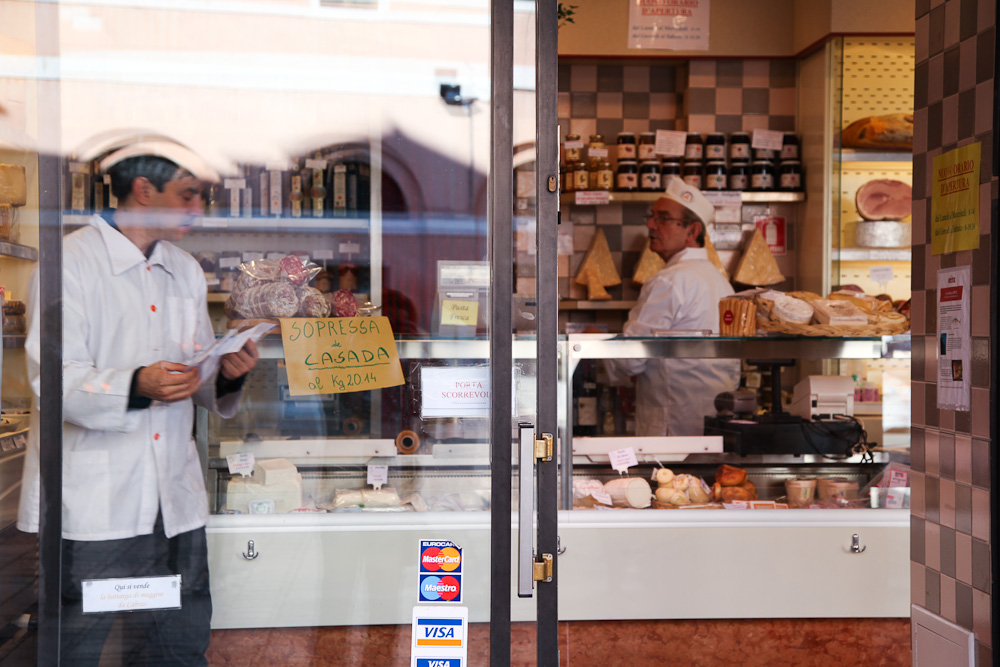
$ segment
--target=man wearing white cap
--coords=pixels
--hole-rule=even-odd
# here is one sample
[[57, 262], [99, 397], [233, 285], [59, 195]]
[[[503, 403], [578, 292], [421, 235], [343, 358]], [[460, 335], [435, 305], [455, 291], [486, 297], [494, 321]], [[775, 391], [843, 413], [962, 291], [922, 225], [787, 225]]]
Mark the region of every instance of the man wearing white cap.
[[[678, 178], [670, 178], [664, 196], [656, 201], [647, 219], [651, 250], [663, 258], [667, 265], [643, 285], [636, 305], [630, 312], [622, 333], [627, 337], [653, 336], [665, 331], [719, 332], [718, 301], [734, 293], [732, 287], [708, 258], [704, 243], [706, 225], [714, 221], [714, 208], [697, 189], [690, 187]], [[740, 363], [731, 360], [647, 359], [625, 359], [608, 362], [609, 376], [616, 382], [633, 375], [637, 376], [636, 407], [637, 436], [681, 436], [704, 435], [703, 417], [715, 414], [714, 399], [718, 393], [734, 390], [738, 386]]]
[[[216, 341], [207, 312], [205, 278], [197, 260], [169, 242], [179, 240], [202, 210], [199, 161], [179, 145], [145, 144], [121, 149], [104, 161], [118, 205], [63, 240], [63, 529], [61, 655], [63, 664], [95, 665], [110, 657], [124, 664], [205, 665], [210, 633], [211, 608], [205, 528], [209, 507], [202, 467], [192, 433], [195, 403], [227, 417], [238, 411], [245, 376], [259, 357], [253, 343], [222, 358], [217, 372], [202, 378], [191, 359]], [[83, 613], [85, 606], [97, 604], [82, 581], [125, 578], [122, 591], [157, 577], [180, 575], [180, 609], [129, 610], [129, 614]], [[37, 532], [39, 508], [38, 442], [33, 440], [26, 456], [18, 528]], [[30, 327], [25, 345], [32, 387], [38, 392], [41, 339], [36, 274], [29, 306]], [[105, 642], [116, 615], [122, 621], [121, 638], [105, 650]]]

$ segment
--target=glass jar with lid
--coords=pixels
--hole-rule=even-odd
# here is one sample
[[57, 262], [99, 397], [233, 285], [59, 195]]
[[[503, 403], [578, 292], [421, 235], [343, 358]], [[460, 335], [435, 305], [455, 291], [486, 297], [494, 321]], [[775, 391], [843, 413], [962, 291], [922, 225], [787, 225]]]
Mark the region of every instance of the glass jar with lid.
[[751, 166], [750, 190], [755, 191], [772, 191], [775, 189], [774, 178], [774, 166], [770, 161], [762, 160], [753, 162]]
[[736, 191], [744, 191], [748, 189], [749, 185], [750, 165], [745, 162], [735, 162], [729, 167], [728, 174], [728, 184], [729, 190]]
[[703, 182], [703, 164], [699, 161], [685, 161], [682, 170], [682, 177], [685, 183], [694, 188], [701, 189]]
[[587, 166], [583, 161], [573, 164], [573, 191], [586, 191], [589, 187], [589, 175]]
[[728, 181], [728, 176], [725, 162], [720, 160], [716, 160], [707, 162], [704, 172], [704, 190], [720, 191], [727, 189]]
[[704, 147], [705, 159], [711, 161], [720, 160], [724, 161], [726, 158], [726, 141], [724, 133], [711, 133], [706, 136]]
[[702, 137], [700, 133], [688, 133], [686, 138], [684, 160], [702, 160], [704, 153], [704, 146]]
[[637, 153], [636, 137], [634, 133], [630, 132], [622, 132], [617, 135], [616, 143], [617, 145], [617, 159], [620, 160], [636, 159]]
[[751, 141], [749, 133], [745, 132], [738, 132], [730, 134], [729, 149], [729, 155], [730, 161], [749, 161], [751, 157]]
[[590, 135], [587, 150], [588, 167], [592, 168], [596, 168], [600, 162], [608, 158], [608, 151], [605, 144], [603, 135], [597, 134]]
[[652, 160], [648, 160], [639, 163], [639, 189], [643, 192], [658, 192], [663, 190], [659, 161]]
[[616, 173], [616, 190], [622, 192], [635, 192], [638, 188], [638, 169], [636, 161], [632, 160], [618, 161]]
[[584, 145], [579, 134], [567, 134], [564, 146], [564, 159], [567, 165], [571, 163], [581, 161], [583, 156], [583, 151]]
[[781, 163], [778, 169], [778, 174], [779, 188], [781, 191], [794, 192], [802, 191], [802, 169], [799, 160], [786, 160]]
[[640, 134], [637, 154], [640, 161], [657, 159], [657, 156], [655, 152], [655, 132], [644, 132]]

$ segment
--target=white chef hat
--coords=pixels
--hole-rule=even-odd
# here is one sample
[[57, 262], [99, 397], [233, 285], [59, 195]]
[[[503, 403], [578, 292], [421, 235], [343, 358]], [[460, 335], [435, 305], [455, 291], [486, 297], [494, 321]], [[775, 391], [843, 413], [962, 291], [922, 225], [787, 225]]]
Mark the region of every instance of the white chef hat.
[[166, 158], [189, 172], [201, 181], [210, 182], [220, 182], [220, 176], [208, 163], [195, 153], [183, 145], [167, 139], [156, 138], [152, 140], [135, 142], [116, 150], [102, 160], [100, 164], [100, 170], [105, 173], [112, 166], [128, 158], [149, 155]]
[[664, 197], [680, 204], [691, 212], [705, 224], [714, 223], [715, 211], [714, 207], [697, 188], [691, 187], [680, 178], [676, 177], [669, 177]]

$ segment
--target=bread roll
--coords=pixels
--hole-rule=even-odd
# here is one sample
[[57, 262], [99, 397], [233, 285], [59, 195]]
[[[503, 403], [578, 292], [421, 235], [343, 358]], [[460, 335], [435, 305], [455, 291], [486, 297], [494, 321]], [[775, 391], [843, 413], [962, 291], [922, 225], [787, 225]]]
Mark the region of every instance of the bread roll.
[[744, 501], [756, 500], [756, 495], [747, 489], [741, 486], [728, 486], [721, 488], [721, 499], [723, 502]]
[[697, 503], [704, 503], [709, 501], [710, 497], [708, 493], [703, 489], [700, 479], [696, 478], [689, 486], [687, 490], [687, 494], [691, 501]]
[[747, 480], [747, 471], [744, 469], [724, 464], [716, 470], [716, 481], [724, 487], [737, 486], [741, 484]]
[[679, 475], [674, 478], [673, 483], [673, 489], [680, 491], [685, 491], [689, 487], [690, 483], [690, 475]]
[[675, 476], [672, 470], [668, 468], [661, 468], [655, 471], [655, 480], [659, 485], [671, 484]]

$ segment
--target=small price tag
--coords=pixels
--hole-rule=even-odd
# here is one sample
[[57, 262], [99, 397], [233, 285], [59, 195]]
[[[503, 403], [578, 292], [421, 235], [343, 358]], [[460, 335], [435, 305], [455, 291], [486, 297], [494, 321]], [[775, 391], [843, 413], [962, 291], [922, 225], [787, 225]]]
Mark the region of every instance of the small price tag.
[[892, 509], [900, 509], [904, 507], [905, 493], [905, 489], [901, 488], [889, 488], [886, 493], [886, 498], [885, 507]]
[[870, 277], [873, 282], [880, 284], [886, 284], [892, 281], [894, 275], [892, 266], [874, 266], [870, 268]]
[[575, 203], [579, 205], [603, 205], [610, 203], [610, 193], [607, 191], [575, 191]]
[[588, 150], [588, 157], [600, 157], [604, 158], [608, 157], [609, 153], [608, 148], [592, 148]]
[[255, 466], [255, 458], [253, 453], [240, 453], [226, 456], [230, 474], [239, 474], [245, 477], [250, 476]]
[[339, 252], [342, 254], [352, 254], [360, 252], [360, 246], [358, 243], [350, 242], [339, 243]]
[[219, 265], [221, 269], [230, 269], [238, 267], [241, 262], [239, 258], [235, 257], [224, 257], [219, 259]]
[[325, 169], [327, 165], [327, 161], [319, 159], [307, 159], [305, 163], [306, 168], [311, 169]]
[[685, 152], [687, 133], [680, 131], [656, 130], [655, 153], [666, 156], [682, 156]]
[[909, 487], [909, 477], [908, 473], [900, 470], [891, 470], [889, 477], [888, 485], [890, 488]]
[[610, 494], [602, 491], [592, 491], [590, 495], [598, 502], [610, 506], [613, 504]]
[[388, 465], [369, 465], [367, 468], [367, 483], [372, 485], [376, 490], [380, 489], [382, 485], [387, 484], [388, 476]]
[[583, 140], [574, 140], [572, 141], [567, 141], [563, 144], [565, 149], [583, 149], [585, 144]]
[[630, 467], [638, 465], [637, 459], [635, 453], [634, 448], [629, 447], [609, 452], [609, 456], [612, 468], [619, 472], [624, 472]]
[[[704, 191], [703, 196], [715, 207], [735, 207], [738, 214], [739, 208], [742, 204], [742, 193], [738, 191]], [[718, 211], [715, 218], [718, 222]], [[740, 220], [736, 220], [738, 223]]]
[[783, 141], [783, 132], [770, 130], [758, 129], [753, 132], [751, 147], [757, 149], [769, 149], [779, 151], [782, 149]]
[[332, 260], [334, 257], [334, 253], [332, 250], [318, 249], [313, 251], [313, 255], [315, 259], [320, 260]]
[[224, 179], [224, 188], [229, 190], [238, 189], [242, 189], [246, 188], [246, 179]]

